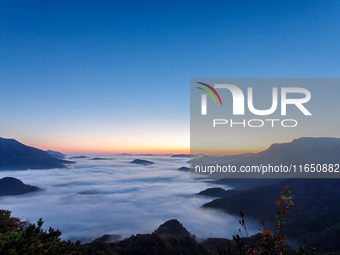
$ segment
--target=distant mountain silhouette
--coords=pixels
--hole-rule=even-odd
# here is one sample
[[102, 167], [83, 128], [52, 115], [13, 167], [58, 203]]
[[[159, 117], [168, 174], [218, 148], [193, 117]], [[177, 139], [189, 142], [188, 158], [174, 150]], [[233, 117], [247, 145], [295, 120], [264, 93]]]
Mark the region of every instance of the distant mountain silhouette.
[[112, 160], [112, 158], [104, 158], [100, 157], [96, 157], [91, 159], [92, 160]]
[[175, 154], [170, 157], [177, 157], [186, 158], [190, 158], [190, 154]]
[[47, 153], [54, 157], [58, 159], [63, 159], [67, 156], [66, 155], [62, 153], [57, 151], [47, 150], [46, 151]]
[[73, 163], [74, 162], [58, 159], [50, 155], [46, 152], [42, 150], [27, 146], [13, 139], [0, 138], [0, 170], [16, 170], [39, 169], [65, 168], [65, 164]]
[[[287, 167], [296, 166], [307, 164], [339, 164], [340, 152], [340, 138], [334, 138], [322, 137], [320, 138], [304, 137], [302, 138], [294, 139], [292, 142], [276, 144], [272, 144], [268, 149], [258, 153], [252, 154], [244, 154], [228, 156], [203, 156], [196, 159], [193, 159], [191, 163], [195, 165], [209, 165], [213, 164], [226, 165], [230, 165], [235, 166], [237, 170], [242, 166], [278, 166], [282, 165]], [[304, 178], [320, 177], [319, 173], [300, 173], [298, 168], [296, 173], [292, 171], [295, 169], [293, 167], [291, 173], [267, 173], [265, 177], [278, 178], [289, 178], [298, 176]], [[234, 175], [245, 178], [261, 178], [263, 177], [261, 173], [241, 173], [237, 172], [228, 174], [222, 173], [215, 174], [214, 178], [230, 178]], [[334, 173], [322, 173], [322, 178], [334, 178]]]
[[38, 187], [24, 184], [23, 182], [18, 179], [11, 177], [3, 177], [5, 178], [0, 179], [0, 196], [13, 195], [19, 195], [36, 191], [40, 190], [39, 189]]
[[89, 157], [83, 156], [72, 156], [74, 157], [70, 157], [70, 159], [84, 159]]
[[217, 197], [222, 198], [229, 197], [241, 192], [242, 191], [236, 190], [227, 190], [217, 187], [213, 188], [208, 188], [198, 193], [197, 195], [207, 196], [212, 197]]
[[146, 165], [150, 165], [155, 163], [147, 160], [137, 159], [136, 159], [132, 161], [129, 163], [137, 164]]
[[190, 171], [190, 168], [188, 167], [183, 167], [185, 166], [181, 167], [177, 170], [188, 172]]
[[291, 142], [278, 144], [273, 144], [266, 150], [235, 162], [232, 164], [253, 165], [267, 164], [269, 163], [273, 165], [288, 164], [320, 163], [339, 163], [340, 151], [340, 138], [309, 138], [304, 137], [304, 138], [295, 139]]

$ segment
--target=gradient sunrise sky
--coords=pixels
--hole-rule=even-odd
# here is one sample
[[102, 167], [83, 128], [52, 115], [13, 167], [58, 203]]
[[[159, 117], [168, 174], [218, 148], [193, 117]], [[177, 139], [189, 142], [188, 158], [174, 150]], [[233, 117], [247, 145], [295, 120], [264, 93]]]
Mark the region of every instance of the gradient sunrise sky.
[[51, 149], [66, 152], [104, 152], [108, 153], [137, 152], [165, 153], [170, 152], [189, 152], [190, 98], [190, 77], [339, 77], [340, 1], [319, 1], [314, 0], [296, 1], [129, 1], [52, 1], [0, 0], [0, 137], [14, 138], [26, 144], [43, 149]]

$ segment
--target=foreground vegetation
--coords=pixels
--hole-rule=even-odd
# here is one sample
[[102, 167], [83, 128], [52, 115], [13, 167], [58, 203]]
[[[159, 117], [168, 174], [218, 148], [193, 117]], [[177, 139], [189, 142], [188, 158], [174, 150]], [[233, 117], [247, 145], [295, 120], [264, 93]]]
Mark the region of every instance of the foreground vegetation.
[[[294, 204], [289, 214], [290, 222], [287, 222], [284, 232], [288, 239], [304, 247], [307, 251], [314, 247], [316, 251], [325, 254], [328, 252], [340, 252], [340, 247], [337, 238], [340, 234], [340, 179], [295, 179], [273, 180], [276, 183], [267, 183], [259, 182], [259, 186], [245, 189], [253, 180], [242, 179], [243, 189], [239, 189], [239, 192], [228, 197], [216, 199], [204, 205], [204, 207], [222, 210], [233, 215], [239, 215], [239, 211], [243, 212], [247, 218], [265, 222], [267, 227], [273, 231], [275, 228], [275, 218], [278, 207], [273, 205], [280, 195], [282, 191], [282, 186], [295, 187], [291, 194], [294, 196]], [[234, 180], [227, 180], [230, 186], [234, 187]], [[233, 189], [237, 191], [237, 187]]]
[[41, 218], [36, 224], [32, 224], [26, 221], [22, 221], [18, 218], [11, 216], [11, 212], [6, 210], [0, 210], [0, 255], [20, 255], [24, 254], [37, 255], [43, 254], [50, 255], [56, 255], [60, 254], [71, 255], [79, 254], [79, 248], [73, 243], [69, 241], [68, 242], [60, 240], [61, 232], [58, 230], [51, 228], [47, 231], [42, 230], [43, 222]]

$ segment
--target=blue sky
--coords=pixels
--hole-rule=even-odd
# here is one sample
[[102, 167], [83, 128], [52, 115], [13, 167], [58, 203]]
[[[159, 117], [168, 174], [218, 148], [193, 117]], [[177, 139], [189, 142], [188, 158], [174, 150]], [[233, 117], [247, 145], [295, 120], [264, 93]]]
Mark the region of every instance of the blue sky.
[[338, 77], [340, 53], [339, 49], [340, 1], [132, 1], [17, 1], [1, 0], [0, 5], [0, 136], [15, 138], [23, 142], [40, 148], [67, 151], [129, 152], [137, 151], [186, 151], [189, 147], [189, 91], [190, 77]]

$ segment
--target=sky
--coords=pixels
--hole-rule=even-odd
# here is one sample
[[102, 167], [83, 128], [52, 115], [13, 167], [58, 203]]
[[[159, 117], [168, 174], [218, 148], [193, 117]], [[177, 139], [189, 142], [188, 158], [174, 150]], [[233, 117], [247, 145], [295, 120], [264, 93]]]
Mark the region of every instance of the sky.
[[0, 137], [14, 138], [26, 144], [43, 149], [51, 149], [66, 152], [100, 152], [111, 153], [130, 152], [172, 153], [189, 152], [190, 138], [190, 78], [211, 77], [338, 77], [340, 53], [339, 49], [340, 1], [261, 1], [69, 1], [0, 0]]

